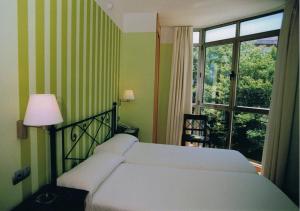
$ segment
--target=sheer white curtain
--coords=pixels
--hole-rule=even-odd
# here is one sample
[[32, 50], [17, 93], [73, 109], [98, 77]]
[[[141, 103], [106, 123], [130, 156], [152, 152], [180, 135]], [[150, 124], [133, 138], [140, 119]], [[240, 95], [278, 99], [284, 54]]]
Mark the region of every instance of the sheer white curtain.
[[174, 145], [180, 145], [181, 141], [182, 130], [183, 124], [183, 117], [184, 113], [192, 113], [192, 54], [193, 44], [192, 37], [193, 31], [192, 27], [175, 27], [174, 33], [173, 52], [172, 60], [171, 79], [169, 99], [168, 112], [167, 126], [166, 137], [166, 143]]
[[268, 178], [280, 187], [282, 186], [284, 179], [289, 149], [292, 125], [293, 123], [294, 111], [297, 89], [297, 83], [299, 68], [299, 17], [298, 0], [288, 0], [284, 14], [281, 32], [280, 33], [279, 45], [275, 72], [273, 86], [271, 107], [269, 117], [269, 122], [263, 156], [263, 175]]

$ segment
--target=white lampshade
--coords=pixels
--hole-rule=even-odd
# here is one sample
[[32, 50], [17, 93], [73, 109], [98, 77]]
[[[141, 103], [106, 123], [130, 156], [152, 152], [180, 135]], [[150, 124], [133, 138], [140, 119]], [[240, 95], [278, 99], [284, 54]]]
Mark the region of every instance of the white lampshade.
[[27, 107], [23, 124], [29, 126], [45, 126], [54, 125], [63, 122], [63, 120], [58, 104], [54, 95], [50, 94], [32, 94], [29, 99], [29, 101]]
[[133, 101], [135, 98], [133, 90], [125, 90], [123, 94], [123, 100], [126, 101]]

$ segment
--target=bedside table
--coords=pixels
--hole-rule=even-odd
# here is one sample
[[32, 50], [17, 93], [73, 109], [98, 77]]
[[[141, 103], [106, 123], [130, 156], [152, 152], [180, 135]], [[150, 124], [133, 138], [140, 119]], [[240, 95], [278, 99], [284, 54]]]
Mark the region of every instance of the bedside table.
[[[87, 191], [83, 190], [75, 189], [71, 188], [59, 187], [58, 186], [54, 187], [50, 185], [45, 185], [45, 186], [35, 193], [23, 201], [23, 202], [13, 209], [13, 211], [64, 211], [68, 210], [77, 211], [84, 211], [85, 207], [85, 199], [88, 193]], [[47, 204], [43, 204], [36, 201], [37, 197], [41, 194], [47, 192], [56, 196], [53, 202]]]
[[116, 133], [123, 133], [132, 135], [138, 138], [139, 128], [128, 128], [118, 125], [117, 128]]

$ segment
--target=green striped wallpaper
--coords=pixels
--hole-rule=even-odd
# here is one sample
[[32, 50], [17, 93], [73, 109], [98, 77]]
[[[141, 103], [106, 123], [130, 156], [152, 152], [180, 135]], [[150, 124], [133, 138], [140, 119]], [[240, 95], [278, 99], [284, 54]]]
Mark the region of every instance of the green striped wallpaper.
[[[111, 107], [113, 102], [118, 100], [119, 93], [120, 35], [121, 31], [116, 25], [103, 11], [94, 0], [18, 0], [18, 53], [19, 75], [19, 105], [20, 111], [19, 118], [23, 119], [30, 93], [51, 93], [56, 94], [64, 119], [64, 124], [98, 113]], [[31, 176], [22, 182], [23, 197], [38, 189], [42, 185], [49, 181], [49, 147], [48, 136], [43, 129], [30, 128], [29, 139], [21, 141], [21, 166], [31, 166]], [[83, 153], [87, 146], [82, 145], [78, 153]]]

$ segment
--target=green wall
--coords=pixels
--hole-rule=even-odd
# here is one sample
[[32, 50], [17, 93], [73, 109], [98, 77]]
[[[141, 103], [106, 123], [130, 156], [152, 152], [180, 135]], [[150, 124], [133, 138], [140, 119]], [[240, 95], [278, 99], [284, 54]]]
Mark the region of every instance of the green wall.
[[173, 44], [168, 43], [164, 44], [162, 43], [160, 46], [160, 60], [159, 89], [159, 94], [158, 115], [158, 143], [165, 144], [166, 142], [166, 134], [167, 120], [168, 108], [169, 94], [170, 84], [171, 72], [172, 58], [172, 54]]
[[[43, 129], [29, 128], [29, 137], [25, 140], [17, 140], [15, 120], [23, 119], [30, 93], [53, 93], [57, 96], [64, 119], [64, 124], [80, 119], [110, 108], [113, 101], [119, 100], [119, 81], [120, 45], [121, 31], [93, 0], [4, 0], [0, 2], [1, 26], [5, 32], [1, 36], [1, 47], [0, 51], [2, 60], [7, 61], [0, 64], [1, 78], [0, 88], [1, 95], [9, 99], [1, 103], [1, 136], [5, 140], [1, 140], [0, 167], [1, 171], [0, 190], [0, 210], [7, 210], [13, 207], [25, 197], [50, 180], [49, 142], [47, 135]], [[14, 172], [24, 166], [31, 166], [31, 176], [13, 187], [11, 180]]]
[[131, 102], [123, 102], [120, 108], [120, 114], [121, 118], [120, 121], [134, 127], [139, 127], [140, 129], [139, 137], [142, 142], [152, 142], [153, 115], [154, 85], [155, 59], [155, 44], [156, 34], [151, 32], [144, 33], [140, 33], [122, 33], [121, 40], [121, 49], [120, 84], [120, 94], [122, 94], [125, 89], [132, 89], [135, 94], [135, 101]]

